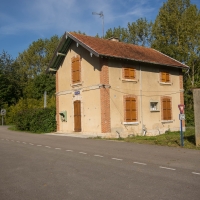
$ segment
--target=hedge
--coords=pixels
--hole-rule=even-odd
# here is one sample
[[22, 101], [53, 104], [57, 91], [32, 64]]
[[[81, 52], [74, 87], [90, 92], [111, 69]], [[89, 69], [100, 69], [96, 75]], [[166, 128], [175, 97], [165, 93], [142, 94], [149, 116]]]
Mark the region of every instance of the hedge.
[[17, 113], [15, 117], [15, 124], [17, 129], [23, 131], [29, 131], [35, 133], [42, 133], [55, 132], [56, 130], [56, 119], [55, 121], [56, 109], [54, 108], [40, 108], [38, 109], [31, 109], [23, 110]]

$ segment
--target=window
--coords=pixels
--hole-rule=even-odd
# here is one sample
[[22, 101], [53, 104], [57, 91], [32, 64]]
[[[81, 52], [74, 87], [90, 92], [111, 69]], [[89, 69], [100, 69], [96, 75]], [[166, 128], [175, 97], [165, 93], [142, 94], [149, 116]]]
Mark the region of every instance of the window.
[[169, 72], [160, 72], [160, 81], [166, 83], [170, 83], [170, 76]]
[[75, 84], [80, 82], [81, 81], [80, 78], [80, 58], [78, 55], [77, 57], [73, 57], [72, 60], [72, 83]]
[[133, 68], [123, 68], [123, 78], [125, 79], [129, 79], [134, 80], [136, 77], [136, 70]]
[[171, 98], [169, 97], [163, 97], [162, 100], [162, 120], [172, 120], [172, 116], [171, 103]]
[[159, 111], [159, 105], [157, 101], [151, 101], [150, 104], [150, 111], [153, 112]]
[[137, 106], [136, 97], [125, 97], [125, 122], [136, 122], [137, 120]]

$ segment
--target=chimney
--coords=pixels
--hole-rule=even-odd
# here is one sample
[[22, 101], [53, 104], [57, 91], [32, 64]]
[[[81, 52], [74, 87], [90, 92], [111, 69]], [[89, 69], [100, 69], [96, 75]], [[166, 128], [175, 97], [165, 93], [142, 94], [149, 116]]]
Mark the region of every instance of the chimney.
[[108, 40], [117, 42], [121, 42], [119, 40], [119, 38], [111, 36], [113, 37], [109, 38], [108, 39]]

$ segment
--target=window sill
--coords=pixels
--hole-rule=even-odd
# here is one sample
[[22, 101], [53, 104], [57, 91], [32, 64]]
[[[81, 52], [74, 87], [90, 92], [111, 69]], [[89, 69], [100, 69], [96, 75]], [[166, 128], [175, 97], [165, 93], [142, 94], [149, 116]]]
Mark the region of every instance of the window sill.
[[161, 120], [161, 123], [173, 123], [175, 121], [173, 120]]
[[150, 112], [160, 112], [160, 110], [150, 110]]
[[83, 82], [79, 82], [80, 83], [69, 84], [72, 86], [70, 87], [75, 87], [82, 86]]
[[122, 79], [122, 82], [130, 82], [137, 83], [139, 81], [135, 79]]
[[139, 125], [139, 122], [123, 122], [124, 125]]
[[162, 85], [172, 85], [172, 82], [159, 82], [161, 86]]

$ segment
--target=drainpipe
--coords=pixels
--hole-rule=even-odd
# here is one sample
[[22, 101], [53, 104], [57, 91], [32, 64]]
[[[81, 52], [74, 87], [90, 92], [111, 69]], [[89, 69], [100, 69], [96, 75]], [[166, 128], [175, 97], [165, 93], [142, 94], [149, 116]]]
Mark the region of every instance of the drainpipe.
[[140, 66], [140, 82], [139, 80], [140, 84], [140, 109], [141, 123], [141, 135], [143, 135], [143, 116], [142, 101], [142, 77], [141, 64]]

